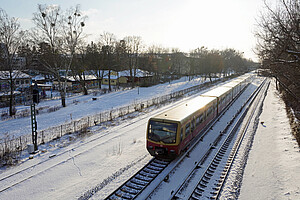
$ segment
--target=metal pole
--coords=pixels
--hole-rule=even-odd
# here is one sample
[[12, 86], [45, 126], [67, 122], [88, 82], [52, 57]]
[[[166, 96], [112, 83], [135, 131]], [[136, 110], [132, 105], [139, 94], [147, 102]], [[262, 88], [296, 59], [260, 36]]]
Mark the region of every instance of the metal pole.
[[37, 141], [37, 128], [36, 113], [35, 105], [33, 102], [31, 105], [31, 117], [32, 133], [32, 140], [34, 147], [34, 151], [37, 151], [38, 150]]

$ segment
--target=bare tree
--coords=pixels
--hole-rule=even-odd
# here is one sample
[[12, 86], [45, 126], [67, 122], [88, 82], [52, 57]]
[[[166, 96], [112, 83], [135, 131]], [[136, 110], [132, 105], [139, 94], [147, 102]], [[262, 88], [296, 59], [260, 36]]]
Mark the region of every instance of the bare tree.
[[256, 52], [262, 61], [266, 62], [272, 65], [272, 68], [281, 72], [289, 72], [289, 70], [283, 70], [282, 66], [289, 66], [290, 70], [293, 67], [299, 71], [300, 42], [300, 33], [299, 29], [300, 23], [300, 4], [299, 0], [278, 0], [278, 4], [276, 8], [271, 8], [265, 1], [266, 12], [261, 14], [261, 15], [257, 25], [257, 30], [255, 34], [257, 38], [258, 42], [257, 43]]
[[131, 85], [132, 89], [135, 85], [135, 82], [134, 82], [136, 75], [136, 71], [138, 67], [138, 58], [142, 50], [142, 41], [141, 37], [137, 36], [128, 36], [123, 39], [124, 40], [126, 44], [126, 48], [128, 57], [128, 61], [127, 64], [130, 74], [131, 81]]
[[88, 71], [87, 56], [87, 49], [86, 47], [82, 45], [78, 50], [78, 53], [74, 56], [72, 64], [72, 68], [71, 73], [74, 79], [81, 87], [83, 94], [84, 95], [88, 95], [88, 89], [86, 83], [86, 75]]
[[170, 71], [171, 71], [173, 75], [174, 74], [180, 75], [182, 70], [183, 66], [185, 66], [184, 60], [185, 62], [186, 58], [186, 57], [183, 52], [179, 51], [181, 50], [177, 48], [173, 48], [172, 51], [171, 57], [170, 60], [171, 58], [171, 63], [172, 63]]
[[101, 46], [101, 54], [103, 66], [103, 69], [108, 70], [108, 77], [109, 91], [111, 91], [111, 72], [117, 64], [116, 65], [115, 55], [114, 55], [116, 47], [116, 36], [112, 33], [107, 32], [103, 32], [100, 36], [99, 41], [99, 46]]
[[[40, 61], [58, 81], [58, 88], [60, 93], [62, 105], [64, 108], [66, 105], [65, 100], [66, 96], [67, 84], [67, 77], [71, 69], [71, 65], [79, 43], [80, 43], [83, 37], [83, 28], [85, 25], [85, 21], [86, 17], [82, 15], [78, 6], [71, 8], [64, 14], [61, 10], [59, 6], [54, 6], [38, 5], [38, 12], [34, 13], [33, 20], [41, 36], [37, 42], [38, 44], [45, 43], [48, 47], [48, 51], [44, 54], [40, 56]], [[64, 77], [59, 73], [63, 70], [64, 72]]]
[[[257, 42], [256, 52], [262, 62], [264, 67], [271, 69], [275, 76], [287, 81], [286, 84], [292, 88], [299, 89], [300, 66], [300, 58], [299, 60], [300, 52], [300, 2], [297, 0], [278, 0], [276, 8], [273, 8], [265, 2], [266, 11], [262, 13], [258, 21], [256, 34]], [[296, 93], [300, 93], [298, 89]]]
[[86, 48], [86, 63], [88, 68], [91, 73], [97, 77], [99, 89], [101, 89], [101, 81], [103, 77], [103, 70], [102, 72], [103, 67], [102, 58], [100, 52], [101, 54], [101, 47], [100, 45], [93, 42], [91, 42]]
[[[85, 25], [86, 16], [82, 16], [78, 5], [74, 8], [70, 8], [67, 12], [64, 19], [63, 28], [63, 39], [65, 40], [64, 44], [66, 45], [64, 50], [66, 58], [69, 58], [66, 67], [66, 71], [71, 70], [71, 73], [77, 82], [78, 82], [82, 85], [84, 95], [87, 95], [88, 93], [86, 85], [85, 74], [87, 68], [84, 65], [85, 54], [83, 28]], [[64, 81], [67, 82], [66, 78]], [[73, 62], [74, 58], [76, 60]]]
[[0, 9], [0, 65], [2, 73], [2, 76], [6, 76], [9, 81], [9, 115], [11, 116], [15, 114], [14, 103], [15, 105], [15, 98], [14, 94], [15, 88], [15, 81], [22, 69], [23, 65], [16, 65], [15, 61], [17, 57], [17, 53], [20, 47], [25, 44], [25, 41], [27, 32], [21, 30], [20, 25], [17, 19], [13, 17], [9, 17], [4, 10]]
[[[300, 50], [300, 0], [277, 0], [276, 7], [272, 6], [265, 2], [265, 9], [258, 19], [256, 35], [257, 39], [257, 44], [256, 53], [260, 58], [264, 68], [267, 68], [272, 74], [280, 84], [281, 88], [285, 88], [282, 91], [283, 97], [286, 102], [288, 107], [292, 107], [297, 118], [300, 119], [300, 95]], [[295, 133], [298, 143], [300, 144], [300, 128], [294, 129], [296, 133]]]

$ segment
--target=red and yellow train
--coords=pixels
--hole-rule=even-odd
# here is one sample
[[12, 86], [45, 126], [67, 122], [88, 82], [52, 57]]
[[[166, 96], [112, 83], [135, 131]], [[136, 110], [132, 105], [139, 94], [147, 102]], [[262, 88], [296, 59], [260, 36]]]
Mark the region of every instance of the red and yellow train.
[[192, 140], [201, 133], [204, 128], [218, 116], [223, 109], [239, 94], [248, 83], [252, 73], [249, 73], [234, 79], [224, 84], [178, 106], [163, 112], [149, 119], [147, 129], [146, 140], [146, 148], [151, 155], [156, 157], [172, 159], [176, 157], [188, 148]]

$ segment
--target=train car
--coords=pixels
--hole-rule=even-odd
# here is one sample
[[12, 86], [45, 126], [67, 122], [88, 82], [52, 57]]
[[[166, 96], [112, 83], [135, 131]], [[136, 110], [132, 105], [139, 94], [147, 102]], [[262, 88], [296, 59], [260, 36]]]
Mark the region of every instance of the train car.
[[217, 98], [217, 102], [218, 106], [217, 107], [217, 113], [218, 113], [222, 110], [231, 102], [232, 98], [232, 88], [230, 87], [225, 87], [221, 86], [202, 94], [201, 96], [212, 97], [213, 97]]
[[243, 89], [249, 82], [249, 80], [251, 76], [251, 74], [245, 74], [241, 76], [234, 79], [223, 85], [221, 86], [224, 87], [228, 87], [232, 89], [232, 99], [236, 97]]
[[232, 99], [234, 99], [240, 92], [244, 87], [246, 85], [242, 83], [245, 81], [242, 79], [238, 79], [234, 81], [232, 81], [223, 85], [222, 87], [224, 87], [231, 88], [232, 92]]
[[169, 110], [165, 111], [158, 115], [149, 119], [147, 130], [147, 149], [152, 156], [164, 158], [173, 158], [179, 155], [183, 151], [187, 148], [191, 141], [217, 114], [217, 99], [214, 97], [204, 97], [200, 96], [196, 98]]
[[173, 159], [188, 148], [194, 138], [201, 134], [205, 127], [215, 119], [219, 114], [243, 89], [247, 85], [250, 75], [243, 75], [219, 87], [213, 89], [187, 102], [176, 107], [163, 112], [149, 119], [147, 128], [146, 143], [148, 152], [153, 156], [161, 158]]

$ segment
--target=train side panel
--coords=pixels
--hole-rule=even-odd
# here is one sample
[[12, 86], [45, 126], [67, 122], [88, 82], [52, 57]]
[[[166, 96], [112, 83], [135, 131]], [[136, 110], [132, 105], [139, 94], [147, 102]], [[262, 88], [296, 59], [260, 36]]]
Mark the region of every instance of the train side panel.
[[204, 127], [209, 123], [216, 117], [217, 113], [217, 100], [215, 97], [214, 100], [209, 103], [195, 114], [193, 117], [186, 122], [182, 124], [182, 126], [180, 134], [182, 139], [179, 145], [179, 152], [185, 150], [193, 139], [199, 134], [200, 134]]
[[198, 136], [211, 121], [216, 118], [221, 111], [232, 101], [249, 82], [249, 75], [244, 75], [216, 88], [211, 90], [181, 105], [166, 111], [149, 120], [147, 128], [147, 132], [146, 141], [147, 149], [152, 156], [167, 158], [173, 158], [179, 155], [180, 153], [188, 148], [194, 138]]

